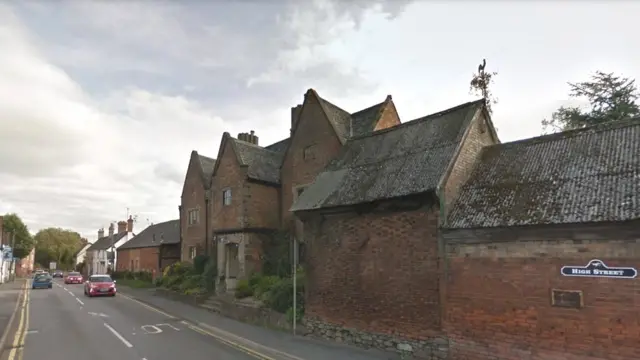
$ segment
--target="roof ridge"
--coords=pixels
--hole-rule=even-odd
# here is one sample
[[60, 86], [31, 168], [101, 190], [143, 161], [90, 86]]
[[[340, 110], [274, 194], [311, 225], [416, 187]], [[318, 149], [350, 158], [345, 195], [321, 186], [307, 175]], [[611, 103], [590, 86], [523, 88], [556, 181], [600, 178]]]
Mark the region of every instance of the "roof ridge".
[[[270, 149], [268, 149], [265, 147], [241, 140], [240, 139], [232, 138], [234, 141], [242, 143], [240, 144], [242, 145], [246, 145], [252, 147], [270, 152], [277, 154], [279, 154], [278, 152]], [[283, 141], [285, 140], [280, 140]]]
[[352, 137], [350, 140], [355, 140], [374, 136], [383, 134], [397, 130], [406, 127], [418, 124], [447, 114], [461, 109], [467, 107], [481, 103], [484, 103], [484, 99], [483, 99], [473, 101], [461, 104], [454, 107], [450, 108], [434, 113], [405, 122], [392, 127], [379, 130], [370, 133]]
[[538, 143], [554, 141], [580, 136], [587, 134], [604, 132], [627, 127], [638, 126], [640, 125], [640, 117], [635, 117], [626, 119], [593, 125], [591, 126], [548, 134], [538, 136], [529, 138], [521, 139], [509, 142], [491, 145], [489, 147], [501, 146], [506, 148], [516, 145], [526, 143]]
[[372, 109], [376, 107], [384, 105], [387, 101], [387, 100], [380, 102], [365, 108], [349, 114], [353, 116], [355, 115]]

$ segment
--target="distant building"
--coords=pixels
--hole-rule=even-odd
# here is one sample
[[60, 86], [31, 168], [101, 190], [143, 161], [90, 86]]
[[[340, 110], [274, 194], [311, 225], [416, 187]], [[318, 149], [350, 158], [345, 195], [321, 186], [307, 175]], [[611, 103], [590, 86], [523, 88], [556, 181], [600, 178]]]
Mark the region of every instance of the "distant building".
[[104, 274], [116, 268], [117, 264], [117, 254], [116, 249], [134, 237], [133, 228], [133, 220], [130, 216], [127, 221], [122, 221], [118, 222], [118, 230], [116, 233], [113, 222], [110, 224], [109, 231], [105, 237], [103, 228], [98, 231], [98, 240], [86, 249], [85, 254], [85, 258], [87, 261], [87, 275], [98, 274]]

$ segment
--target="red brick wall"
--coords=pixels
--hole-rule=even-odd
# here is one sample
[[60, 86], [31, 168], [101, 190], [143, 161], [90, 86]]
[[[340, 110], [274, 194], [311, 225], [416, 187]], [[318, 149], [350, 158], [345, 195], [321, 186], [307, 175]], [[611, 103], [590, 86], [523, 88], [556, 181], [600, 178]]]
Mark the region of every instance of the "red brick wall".
[[[478, 240], [479, 235], [461, 231], [447, 233], [449, 261], [449, 279], [447, 283], [447, 311], [445, 327], [451, 341], [451, 358], [455, 360], [482, 360], [486, 359], [505, 360], [593, 360], [597, 359], [620, 360], [640, 359], [640, 286], [637, 279], [580, 278], [560, 276], [560, 269], [563, 265], [584, 266], [592, 259], [602, 260], [609, 266], [640, 267], [640, 230], [635, 230], [635, 237], [618, 226], [597, 229], [574, 227], [574, 230], [511, 232], [511, 241], [498, 243], [463, 244], [471, 239]], [[550, 297], [551, 289], [583, 291], [584, 309], [552, 308]], [[500, 239], [510, 236], [503, 234], [487, 234], [484, 238]]]
[[244, 202], [246, 205], [245, 209], [246, 219], [246, 226], [256, 228], [265, 228], [278, 229], [280, 225], [279, 198], [280, 192], [278, 187], [264, 185], [259, 183], [247, 182], [245, 185]]
[[[136, 271], [159, 272], [159, 247], [145, 247], [147, 248], [130, 249], [118, 250], [118, 258], [117, 265], [118, 271]], [[133, 268], [131, 263], [133, 259]]]
[[[217, 169], [212, 181], [212, 212], [211, 216], [212, 228], [216, 231], [227, 229], [235, 229], [242, 228], [244, 223], [244, 200], [246, 196], [245, 188], [246, 178], [246, 170], [241, 168], [232, 145], [232, 139], [226, 142], [221, 154], [219, 154]], [[223, 189], [230, 189], [232, 196], [231, 205], [223, 206]]]
[[397, 111], [393, 102], [389, 99], [383, 109], [379, 120], [374, 129], [374, 131], [380, 130], [392, 127], [401, 124]]
[[331, 215], [322, 220], [316, 217], [305, 222], [305, 238], [311, 241], [307, 246], [307, 279], [306, 316], [330, 323], [375, 333], [388, 334], [394, 333], [398, 336], [417, 339], [432, 335], [440, 330], [439, 291], [438, 287], [437, 240], [438, 211], [434, 208], [424, 208], [418, 211], [379, 214], [373, 213], [362, 215]]
[[[201, 172], [201, 166], [197, 154], [193, 153], [192, 154], [185, 179], [181, 201], [182, 208], [180, 214], [182, 243], [182, 247], [181, 251], [182, 261], [191, 261], [188, 249], [192, 246], [196, 246], [200, 251], [204, 251], [206, 237], [205, 220], [206, 215], [205, 208], [205, 190], [202, 179]], [[188, 222], [188, 211], [195, 208], [199, 208], [200, 214], [199, 223], [191, 225]]]
[[[301, 185], [310, 185], [315, 178], [336, 155], [342, 146], [333, 128], [321, 107], [317, 96], [311, 92], [306, 92], [302, 110], [283, 163], [282, 170], [282, 188], [281, 197], [283, 226], [290, 229], [293, 225], [293, 215], [288, 211], [294, 200], [294, 187]], [[314, 159], [310, 160], [303, 157], [303, 150], [309, 146], [313, 146]]]

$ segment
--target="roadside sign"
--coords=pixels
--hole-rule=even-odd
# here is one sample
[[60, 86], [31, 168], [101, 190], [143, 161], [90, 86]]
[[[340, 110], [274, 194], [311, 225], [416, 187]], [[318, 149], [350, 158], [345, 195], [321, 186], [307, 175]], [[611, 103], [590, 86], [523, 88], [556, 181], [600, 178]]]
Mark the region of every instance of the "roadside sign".
[[50, 262], [50, 267], [49, 265], [50, 270], [56, 270], [56, 264], [57, 266], [56, 262]]
[[5, 260], [12, 260], [13, 256], [12, 250], [11, 247], [5, 246], [5, 247], [2, 252], [3, 258]]

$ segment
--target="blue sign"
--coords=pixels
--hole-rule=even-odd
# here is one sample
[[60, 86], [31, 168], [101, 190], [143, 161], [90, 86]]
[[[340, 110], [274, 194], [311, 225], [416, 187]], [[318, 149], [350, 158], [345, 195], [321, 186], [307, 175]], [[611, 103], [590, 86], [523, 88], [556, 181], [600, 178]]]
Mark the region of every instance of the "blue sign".
[[13, 256], [12, 252], [10, 249], [9, 251], [5, 251], [3, 252], [3, 256], [4, 260], [10, 260], [8, 261], [12, 260]]
[[629, 279], [636, 278], [638, 273], [635, 268], [627, 267], [608, 267], [602, 260], [593, 259], [585, 266], [563, 266], [560, 273], [564, 276], [589, 277], [610, 278], [624, 278]]

